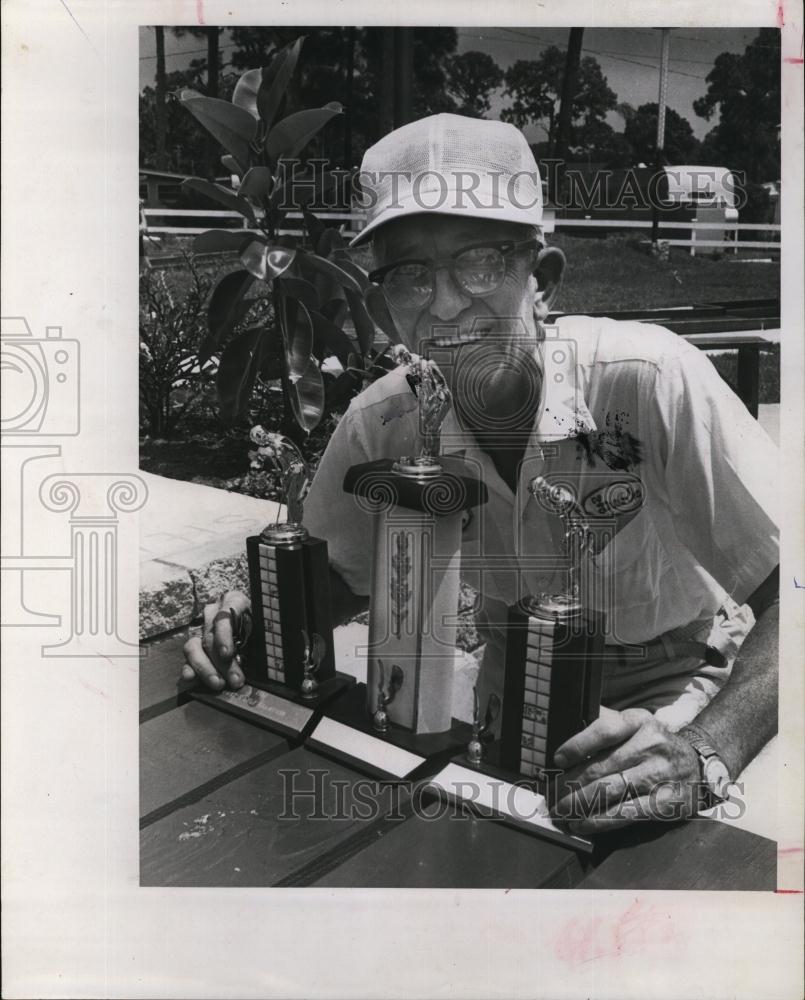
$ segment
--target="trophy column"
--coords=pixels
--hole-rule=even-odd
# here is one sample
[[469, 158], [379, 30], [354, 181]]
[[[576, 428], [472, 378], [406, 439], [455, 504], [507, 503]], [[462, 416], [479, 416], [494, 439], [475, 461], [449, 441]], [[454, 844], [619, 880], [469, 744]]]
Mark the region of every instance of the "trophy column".
[[486, 491], [479, 481], [436, 466], [424, 476], [420, 465], [384, 460], [351, 468], [343, 488], [356, 495], [362, 505], [374, 512], [372, 573], [367, 680], [367, 712], [373, 716], [385, 691], [384, 671], [398, 666], [402, 678], [392, 700], [382, 702], [391, 722], [416, 734], [439, 733], [450, 730], [459, 580], [462, 512], [485, 501]]

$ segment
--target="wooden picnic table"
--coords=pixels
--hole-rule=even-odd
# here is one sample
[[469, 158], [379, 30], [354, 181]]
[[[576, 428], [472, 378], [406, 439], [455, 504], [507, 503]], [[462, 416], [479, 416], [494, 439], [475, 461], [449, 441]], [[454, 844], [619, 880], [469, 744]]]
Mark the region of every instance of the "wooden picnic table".
[[[776, 845], [772, 841], [708, 818], [680, 824], [643, 822], [601, 839], [590, 857], [490, 819], [449, 808], [405, 785], [370, 781], [357, 771], [255, 725], [190, 698], [190, 685], [177, 682], [182, 661], [183, 632], [144, 643], [140, 684], [141, 884], [149, 886], [261, 886], [665, 889], [774, 890], [776, 883]], [[292, 811], [288, 791], [291, 785], [300, 793]]]

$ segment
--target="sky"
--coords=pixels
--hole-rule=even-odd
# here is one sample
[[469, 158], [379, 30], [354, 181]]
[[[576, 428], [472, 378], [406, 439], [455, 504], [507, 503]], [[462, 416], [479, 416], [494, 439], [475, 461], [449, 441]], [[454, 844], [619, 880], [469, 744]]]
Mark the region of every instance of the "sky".
[[[691, 103], [707, 91], [705, 79], [721, 51], [741, 53], [757, 33], [758, 28], [678, 28], [671, 32], [667, 105], [689, 120], [696, 136], [701, 139], [718, 120], [707, 121], [695, 115]], [[582, 55], [593, 55], [599, 62], [610, 86], [619, 99], [635, 106], [658, 99], [660, 53], [660, 31], [652, 28], [585, 28]], [[498, 28], [458, 27], [458, 52], [481, 50], [491, 55], [504, 71], [519, 59], [533, 59], [550, 44], [566, 49], [569, 28], [502, 27]], [[203, 40], [190, 37], [176, 38], [168, 30], [165, 45], [168, 71], [182, 69], [206, 51]], [[140, 86], [153, 85], [155, 68], [154, 31], [143, 27], [140, 32]], [[509, 101], [499, 90], [493, 96], [490, 117], [495, 117]], [[612, 111], [607, 120], [617, 132], [623, 129], [623, 119]], [[529, 142], [545, 138], [542, 129], [525, 128]], [[233, 47], [223, 36], [221, 42], [224, 60]]]

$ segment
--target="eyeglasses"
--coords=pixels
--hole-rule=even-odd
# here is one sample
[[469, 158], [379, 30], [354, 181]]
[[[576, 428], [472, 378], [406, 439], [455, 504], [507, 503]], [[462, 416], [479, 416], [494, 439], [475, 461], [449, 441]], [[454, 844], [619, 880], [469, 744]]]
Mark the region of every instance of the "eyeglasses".
[[522, 241], [500, 241], [465, 247], [453, 254], [439, 259], [408, 259], [392, 263], [370, 273], [369, 281], [382, 285], [388, 304], [402, 308], [423, 308], [431, 302], [435, 293], [435, 273], [439, 269], [446, 266], [457, 285], [470, 296], [481, 297], [491, 294], [499, 288], [505, 276], [507, 255], [527, 249], [536, 249], [540, 243], [533, 238]]

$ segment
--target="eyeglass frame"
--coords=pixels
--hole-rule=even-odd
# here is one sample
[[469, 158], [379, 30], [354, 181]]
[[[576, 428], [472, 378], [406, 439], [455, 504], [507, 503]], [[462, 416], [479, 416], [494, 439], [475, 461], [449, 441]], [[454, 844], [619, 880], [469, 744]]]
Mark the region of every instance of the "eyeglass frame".
[[424, 308], [432, 302], [436, 293], [435, 275], [437, 270], [447, 267], [452, 280], [464, 293], [473, 297], [483, 298], [495, 293], [500, 287], [502, 281], [489, 291], [475, 293], [468, 290], [456, 277], [455, 270], [456, 258], [474, 249], [494, 249], [499, 251], [504, 258], [507, 254], [528, 248], [538, 251], [544, 248], [544, 244], [535, 236], [521, 241], [510, 240], [484, 241], [463, 247], [451, 254], [436, 258], [405, 258], [388, 264], [369, 273], [369, 281], [382, 287], [385, 276], [396, 268], [410, 264], [429, 266], [431, 278], [431, 292], [429, 298], [417, 308]]

